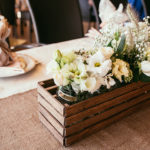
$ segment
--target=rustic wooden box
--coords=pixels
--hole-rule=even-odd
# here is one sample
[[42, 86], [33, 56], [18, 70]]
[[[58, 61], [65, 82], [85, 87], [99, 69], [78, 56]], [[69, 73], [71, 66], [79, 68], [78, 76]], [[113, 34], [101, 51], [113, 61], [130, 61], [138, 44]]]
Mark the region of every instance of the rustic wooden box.
[[68, 146], [76, 141], [81, 139], [91, 134], [124, 117], [130, 114], [136, 110], [146, 105], [150, 104], [150, 83], [143, 83], [139, 82], [137, 83], [133, 83], [106, 93], [96, 96], [84, 101], [77, 103], [78, 104], [69, 105], [59, 100], [56, 94], [57, 88], [52, 79], [38, 83], [38, 91], [39, 113], [39, 117], [40, 121], [44, 124], [59, 141], [63, 146]]

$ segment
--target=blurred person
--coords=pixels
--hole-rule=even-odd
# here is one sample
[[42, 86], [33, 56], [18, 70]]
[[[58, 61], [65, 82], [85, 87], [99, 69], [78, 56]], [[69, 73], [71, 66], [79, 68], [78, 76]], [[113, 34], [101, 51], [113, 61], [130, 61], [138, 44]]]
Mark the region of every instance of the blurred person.
[[143, 20], [144, 16], [145, 18], [145, 13], [143, 5], [142, 0], [128, 0], [128, 1], [131, 5], [136, 11], [138, 14], [140, 20]]

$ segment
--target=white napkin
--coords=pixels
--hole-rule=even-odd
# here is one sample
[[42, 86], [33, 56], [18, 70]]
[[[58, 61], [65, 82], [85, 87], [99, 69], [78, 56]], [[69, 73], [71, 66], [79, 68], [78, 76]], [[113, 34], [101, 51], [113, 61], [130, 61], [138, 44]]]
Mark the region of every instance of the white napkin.
[[15, 67], [0, 67], [0, 77], [6, 77], [19, 75], [24, 73], [25, 72], [24, 69]]

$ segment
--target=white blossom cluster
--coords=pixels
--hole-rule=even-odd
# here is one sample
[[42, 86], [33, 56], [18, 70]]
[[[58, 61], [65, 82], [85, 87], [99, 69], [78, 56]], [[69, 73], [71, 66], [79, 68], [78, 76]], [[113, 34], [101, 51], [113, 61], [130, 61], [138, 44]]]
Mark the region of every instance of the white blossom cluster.
[[126, 82], [131, 82], [134, 77], [134, 67], [139, 68], [139, 73], [141, 72], [150, 78], [150, 29], [147, 18], [145, 21], [136, 23], [130, 22], [124, 24], [120, 24], [114, 23], [110, 21], [100, 30], [100, 34], [96, 38], [94, 48], [91, 50], [87, 50], [83, 49], [78, 51], [72, 51], [68, 53], [62, 53], [61, 51], [57, 50], [55, 54], [54, 59], [48, 64], [47, 69], [48, 72], [52, 73], [54, 81], [55, 81], [56, 85], [60, 86], [64, 86], [71, 85], [73, 90], [77, 93], [87, 91], [93, 93], [101, 88], [101, 86], [105, 86], [108, 90], [109, 89], [116, 84], [116, 81], [123, 82], [128, 83]]

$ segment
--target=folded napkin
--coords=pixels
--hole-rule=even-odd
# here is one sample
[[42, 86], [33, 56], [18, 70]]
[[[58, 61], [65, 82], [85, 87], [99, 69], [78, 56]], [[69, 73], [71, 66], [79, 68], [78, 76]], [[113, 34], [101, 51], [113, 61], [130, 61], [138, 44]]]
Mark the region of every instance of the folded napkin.
[[10, 34], [10, 30], [8, 24], [7, 19], [6, 19], [2, 16], [0, 14], [0, 67], [2, 66], [6, 66], [12, 63], [13, 63], [13, 59], [10, 51], [8, 47], [8, 45], [6, 41], [6, 39], [9, 35]]
[[25, 72], [25, 71], [22, 67], [21, 69], [20, 62], [17, 61], [11, 65], [7, 66], [0, 67], [0, 77], [5, 77], [14, 76], [18, 75], [26, 73]]
[[7, 45], [6, 39], [10, 34], [11, 30], [10, 30], [8, 21], [7, 20], [4, 16], [0, 15], [0, 39], [4, 44], [4, 46], [8, 48], [8, 43]]

